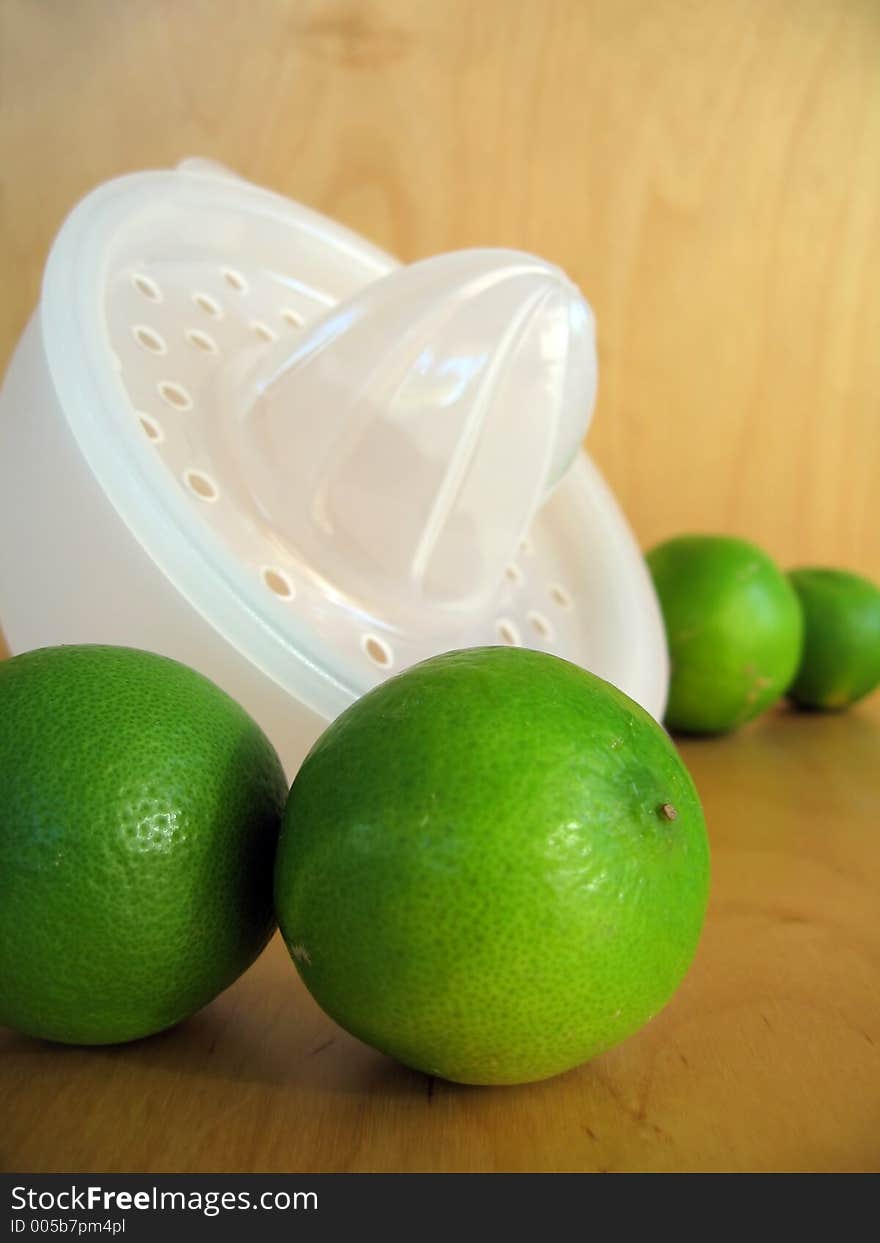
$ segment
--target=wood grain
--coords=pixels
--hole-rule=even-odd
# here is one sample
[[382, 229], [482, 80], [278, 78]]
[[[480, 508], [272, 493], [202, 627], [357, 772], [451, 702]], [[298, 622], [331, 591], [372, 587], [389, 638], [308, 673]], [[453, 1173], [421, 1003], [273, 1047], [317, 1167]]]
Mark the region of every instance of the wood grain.
[[[36, 302], [45, 254], [63, 217], [79, 197], [108, 176], [201, 153], [341, 219], [406, 259], [473, 244], [517, 246], [557, 260], [582, 286], [599, 316], [600, 402], [589, 444], [646, 546], [678, 530], [726, 530], [756, 538], [783, 563], [836, 562], [880, 578], [880, 533], [875, 499], [880, 457], [880, 6], [871, 0], [436, 0], [253, 0], [246, 6], [231, 0], [4, 0], [0, 6], [0, 234], [5, 278], [0, 310], [0, 366]], [[880, 712], [874, 702], [833, 719], [774, 713], [732, 739], [683, 747], [707, 808], [714, 855], [713, 903], [697, 962], [672, 1004], [642, 1033], [589, 1066], [542, 1085], [500, 1090], [454, 1088], [400, 1068], [340, 1032], [311, 1004], [278, 941], [234, 988], [180, 1029], [125, 1049], [65, 1050], [0, 1033], [0, 1167], [9, 1170], [860, 1170], [880, 1168], [880, 933], [878, 929]]]
[[864, 708], [830, 718], [774, 712], [729, 740], [685, 744], [684, 753], [704, 800], [713, 845], [713, 887], [708, 920], [694, 966], [670, 1005], [642, 1033], [588, 1065], [542, 1084], [513, 1088], [468, 1088], [445, 1084], [399, 1066], [340, 1031], [310, 1000], [278, 938], [250, 972], [207, 1009], [172, 1032], [127, 1047], [67, 1050], [0, 1031], [0, 1168], [18, 1171], [321, 1171], [880, 1170], [880, 930], [877, 919], [880, 855], [877, 826], [880, 711]]
[[880, 8], [874, 0], [464, 0], [257, 0], [157, 0], [144, 4], [103, 0], [6, 0], [0, 8], [0, 170], [0, 224], [6, 280], [0, 310], [0, 365], [36, 301], [46, 248], [76, 199], [109, 176], [202, 153], [343, 220], [407, 259], [480, 243], [521, 247], [559, 262], [582, 286], [599, 316], [600, 404], [589, 442], [646, 546], [680, 529], [730, 530], [756, 538], [783, 561], [841, 562], [865, 573], [880, 574], [880, 531], [874, 498], [880, 459]]

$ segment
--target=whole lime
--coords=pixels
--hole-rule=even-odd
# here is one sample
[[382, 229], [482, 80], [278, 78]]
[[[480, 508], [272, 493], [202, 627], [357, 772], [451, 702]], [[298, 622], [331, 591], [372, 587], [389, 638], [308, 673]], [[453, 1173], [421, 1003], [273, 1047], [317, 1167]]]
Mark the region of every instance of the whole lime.
[[99, 1044], [132, 1040], [168, 1027], [204, 1006], [253, 962], [273, 932], [272, 873], [277, 835], [287, 789], [279, 759], [261, 730], [233, 700], [200, 674], [174, 661], [139, 650], [101, 646], [71, 646], [30, 651], [0, 665], [0, 1023], [29, 1034], [63, 1042]]
[[799, 601], [786, 576], [765, 552], [751, 542], [732, 537], [712, 535], [689, 535], [669, 539], [648, 553], [647, 562], [660, 602], [666, 630], [671, 666], [670, 689], [665, 721], [672, 730], [697, 734], [716, 734], [729, 731], [756, 717], [785, 693], [795, 673], [801, 653], [803, 623]]
[[804, 568], [792, 571], [789, 576], [800, 601], [804, 617], [804, 648], [799, 668], [788, 693], [793, 702], [803, 707], [823, 709], [842, 709], [868, 695], [880, 682], [880, 587], [860, 576], [838, 568]]
[[479, 1084], [507, 1084], [543, 1079], [583, 1062], [635, 1032], [667, 1002], [691, 963], [703, 923], [709, 879], [708, 844], [696, 789], [671, 740], [645, 711], [609, 683], [559, 658], [532, 650], [491, 647], [447, 653], [421, 663], [379, 685], [343, 713], [316, 743], [293, 783], [279, 842], [275, 888], [280, 927], [302, 979], [320, 1006], [353, 1035], [411, 1066], [451, 1080]]

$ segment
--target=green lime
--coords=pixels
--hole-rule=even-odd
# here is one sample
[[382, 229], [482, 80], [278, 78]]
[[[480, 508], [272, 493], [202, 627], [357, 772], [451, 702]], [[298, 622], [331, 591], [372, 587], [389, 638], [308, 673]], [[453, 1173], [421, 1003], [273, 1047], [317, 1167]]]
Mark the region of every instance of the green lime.
[[694, 734], [715, 734], [733, 730], [761, 713], [788, 690], [801, 654], [803, 621], [797, 597], [786, 576], [760, 548], [744, 540], [726, 536], [694, 535], [673, 538], [655, 547], [646, 557], [664, 617], [671, 662], [671, 683], [665, 721], [671, 729]]
[[36, 649], [0, 664], [0, 1023], [29, 1034], [63, 1042], [97, 1044], [132, 1040], [173, 1025], [210, 1001], [253, 962], [273, 932], [272, 867], [287, 786], [278, 757], [260, 729], [234, 701], [200, 674], [174, 661], [141, 651], [102, 645]]
[[279, 843], [274, 892], [281, 930], [303, 981], [321, 1007], [352, 1034], [416, 1069], [465, 1083], [500, 1084], [541, 1080], [579, 1064], [634, 1033], [668, 1001], [691, 963], [703, 922], [710, 874], [704, 818], [693, 783], [670, 738], [642, 708], [600, 678], [552, 655], [524, 649], [489, 647], [448, 653], [418, 664], [372, 690], [342, 714], [314, 746], [293, 783]]
[[801, 603], [804, 619], [804, 646], [802, 659], [794, 681], [787, 694], [799, 706], [822, 709], [840, 709], [848, 706], [870, 693], [880, 682], [880, 588], [865, 578], [847, 571], [830, 568], [801, 568], [791, 572], [789, 576]]

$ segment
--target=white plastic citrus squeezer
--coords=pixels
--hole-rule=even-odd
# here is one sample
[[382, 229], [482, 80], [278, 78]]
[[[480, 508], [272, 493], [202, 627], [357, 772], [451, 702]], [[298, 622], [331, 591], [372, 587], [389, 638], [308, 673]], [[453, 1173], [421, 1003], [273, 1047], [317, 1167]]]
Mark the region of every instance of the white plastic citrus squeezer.
[[75, 642], [125, 644], [163, 653], [199, 669], [239, 700], [267, 731], [291, 775], [326, 723], [378, 681], [436, 652], [485, 644], [522, 644], [558, 653], [615, 683], [659, 719], [669, 685], [666, 647], [657, 602], [638, 547], [613, 497], [581, 446], [594, 406], [597, 372], [592, 311], [561, 270], [528, 254], [492, 249], [455, 252], [406, 266], [327, 218], [199, 159], [173, 169], [132, 174], [99, 186], [72, 211], [59, 232], [46, 265], [41, 301], [15, 352], [0, 397], [0, 617], [11, 651]]

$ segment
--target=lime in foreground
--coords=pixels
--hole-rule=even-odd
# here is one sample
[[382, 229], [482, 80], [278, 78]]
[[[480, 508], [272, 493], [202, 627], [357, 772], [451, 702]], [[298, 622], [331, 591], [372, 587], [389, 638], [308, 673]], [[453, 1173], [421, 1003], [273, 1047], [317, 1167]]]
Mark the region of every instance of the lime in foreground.
[[320, 1007], [355, 1036], [414, 1068], [452, 1080], [480, 1085], [542, 1080], [583, 1062], [634, 1033], [668, 1001], [691, 963], [703, 923], [709, 879], [708, 844], [696, 789], [671, 740], [646, 712], [610, 684], [561, 659], [536, 651], [494, 647], [453, 652], [425, 661], [378, 686], [349, 708], [321, 737], [297, 774], [286, 809], [276, 868], [276, 906], [283, 935], [300, 975]]
[[697, 734], [717, 734], [733, 730], [759, 715], [785, 693], [794, 676], [801, 656], [803, 623], [798, 597], [786, 576], [766, 553], [750, 542], [730, 536], [690, 535], [669, 539], [648, 553], [647, 562], [661, 605], [671, 660], [671, 683], [665, 721], [672, 730]]
[[211, 682], [182, 664], [141, 651], [99, 645], [39, 649], [0, 664], [0, 1025], [62, 1042], [97, 1044], [126, 1041], [164, 1029], [195, 1012], [236, 979], [257, 957], [274, 929], [271, 869], [287, 787], [278, 757], [260, 729], [238, 705]]
[[793, 702], [803, 707], [828, 710], [842, 709], [865, 697], [880, 684], [880, 587], [858, 575], [837, 568], [806, 567], [791, 572], [789, 577], [800, 600], [804, 617], [804, 649], [798, 671], [788, 693]]

